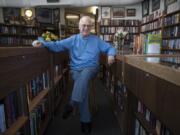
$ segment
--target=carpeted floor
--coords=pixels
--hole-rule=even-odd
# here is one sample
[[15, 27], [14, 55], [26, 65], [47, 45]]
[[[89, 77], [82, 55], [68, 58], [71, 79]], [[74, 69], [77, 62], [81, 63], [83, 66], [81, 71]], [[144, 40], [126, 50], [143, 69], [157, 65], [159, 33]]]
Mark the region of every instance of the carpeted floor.
[[[93, 125], [91, 135], [121, 135], [119, 126], [117, 121], [112, 111], [111, 107], [107, 94], [104, 90], [104, 88], [100, 80], [97, 79], [96, 84], [96, 95], [98, 107], [98, 109], [97, 113], [93, 116]], [[62, 117], [62, 108], [57, 111], [56, 115], [52, 121], [49, 125], [45, 133], [45, 135], [84, 135], [81, 131], [80, 126], [79, 115], [77, 114], [70, 118], [66, 120], [63, 120]]]

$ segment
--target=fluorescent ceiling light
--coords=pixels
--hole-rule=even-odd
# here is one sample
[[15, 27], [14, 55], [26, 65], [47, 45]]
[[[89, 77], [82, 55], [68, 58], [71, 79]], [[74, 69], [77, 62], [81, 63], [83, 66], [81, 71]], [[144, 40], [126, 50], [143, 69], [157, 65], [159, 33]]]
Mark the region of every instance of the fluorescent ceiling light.
[[78, 15], [68, 14], [70, 15], [66, 15], [66, 19], [79, 19], [79, 16]]

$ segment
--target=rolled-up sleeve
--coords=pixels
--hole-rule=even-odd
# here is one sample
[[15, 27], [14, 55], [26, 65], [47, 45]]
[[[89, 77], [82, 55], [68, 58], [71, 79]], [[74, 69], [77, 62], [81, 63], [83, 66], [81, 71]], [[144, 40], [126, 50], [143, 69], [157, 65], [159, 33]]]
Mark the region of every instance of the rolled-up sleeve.
[[100, 39], [99, 40], [99, 44], [100, 50], [110, 56], [115, 56], [116, 54], [116, 50], [113, 46], [106, 42]]
[[44, 41], [40, 41], [43, 45], [44, 46], [48, 48], [50, 50], [54, 52], [57, 52], [69, 50], [71, 48], [73, 40], [73, 37], [70, 37], [62, 40], [54, 41], [47, 41], [49, 42]]

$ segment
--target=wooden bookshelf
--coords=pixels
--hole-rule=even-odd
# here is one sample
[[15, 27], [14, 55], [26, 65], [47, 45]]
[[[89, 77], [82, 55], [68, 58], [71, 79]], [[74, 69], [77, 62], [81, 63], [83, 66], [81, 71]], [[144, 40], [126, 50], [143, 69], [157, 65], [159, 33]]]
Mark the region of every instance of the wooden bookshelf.
[[[7, 126], [4, 132], [0, 134], [7, 135], [14, 135], [18, 132], [24, 134], [33, 134], [31, 130], [37, 130], [40, 135], [44, 134], [47, 126], [52, 118], [54, 114], [54, 110], [58, 107], [65, 92], [67, 87], [65, 82], [68, 82], [67, 78], [68, 74], [68, 67], [67, 69], [68, 61], [68, 55], [65, 51], [64, 53], [53, 54], [44, 48], [20, 47], [0, 47], [0, 64], [1, 62], [0, 71], [0, 80], [2, 80], [0, 84], [0, 90], [1, 88], [0, 97], [0, 111], [4, 114], [4, 121]], [[60, 80], [60, 77], [57, 82], [53, 76], [54, 72], [54, 64], [62, 64], [63, 69], [58, 76], [62, 76]], [[57, 101], [54, 98], [53, 92], [58, 85], [60, 92], [60, 96]], [[13, 99], [12, 106], [16, 107], [15, 112], [10, 112], [5, 108], [9, 108], [8, 104], [10, 103], [10, 99]], [[38, 121], [40, 128], [32, 125], [37, 116], [38, 115], [42, 115], [42, 119]], [[42, 114], [38, 114], [38, 109], [42, 109], [44, 107]], [[16, 117], [12, 119], [10, 117], [13, 113]]]
[[[115, 115], [118, 120], [122, 133], [126, 135], [130, 135], [135, 134], [135, 129], [137, 134], [143, 134], [143, 133], [156, 135], [160, 132], [165, 132], [171, 134], [179, 134], [180, 132], [178, 125], [180, 121], [178, 114], [179, 114], [179, 103], [178, 105], [180, 95], [179, 90], [180, 85], [178, 68], [180, 67], [178, 61], [180, 59], [179, 55], [141, 55], [137, 56], [133, 55], [121, 56], [118, 55], [115, 64], [111, 65], [109, 68], [105, 68], [104, 73], [104, 79], [101, 79], [107, 84], [114, 85], [114, 94], [113, 95], [109, 92], [113, 87], [107, 87], [108, 94], [109, 94], [112, 100], [111, 104]], [[148, 58], [158, 58], [160, 59], [159, 63], [148, 62]], [[104, 62], [104, 65], [106, 65], [106, 57], [102, 57]], [[115, 81], [111, 81], [111, 76], [115, 76]], [[140, 113], [138, 102], [141, 102]], [[139, 120], [138, 129], [135, 124]], [[112, 74], [107, 76], [106, 72]], [[172, 62], [168, 63], [170, 59]], [[156, 124], [161, 126], [155, 126]], [[173, 75], [176, 74], [176, 76]]]
[[[141, 58], [137, 57], [127, 57], [125, 63], [125, 84], [130, 92], [132, 92], [132, 97], [134, 97], [141, 101], [146, 108], [148, 108], [149, 112], [150, 113], [157, 119], [164, 128], [165, 129], [158, 129], [162, 132], [170, 132], [170, 134], [179, 134], [180, 132], [179, 127], [178, 129], [177, 123], [179, 123], [178, 112], [179, 105], [175, 104], [179, 101], [178, 95], [180, 94], [178, 90], [180, 85], [177, 76], [179, 76], [178, 70], [172, 66], [176, 63], [171, 64], [171, 66], [168, 64], [163, 64], [162, 62], [156, 63], [154, 63], [146, 61], [146, 57]], [[153, 132], [155, 131], [151, 129], [154, 129], [139, 113], [135, 114], [135, 118], [139, 120], [142, 125], [145, 129], [149, 133], [158, 134]], [[130, 102], [131, 106], [130, 108], [134, 108], [133, 103], [137, 103], [137, 102], [133, 100]], [[163, 60], [166, 59], [171, 59], [167, 56], [163, 58], [159, 57]], [[144, 118], [147, 114], [148, 115], [145, 108], [144, 113]], [[136, 112], [137, 108], [136, 106], [134, 111], [134, 109], [129, 109]], [[177, 57], [172, 57], [172, 58], [179, 59], [179, 57], [175, 56]], [[133, 120], [129, 119], [131, 122], [129, 123], [133, 123]], [[129, 125], [129, 126], [133, 129], [133, 125]], [[176, 73], [176, 77], [173, 75]], [[132, 129], [131, 133], [133, 132], [133, 130]], [[130, 77], [131, 74], [131, 79]], [[164, 130], [166, 129], [167, 131]]]

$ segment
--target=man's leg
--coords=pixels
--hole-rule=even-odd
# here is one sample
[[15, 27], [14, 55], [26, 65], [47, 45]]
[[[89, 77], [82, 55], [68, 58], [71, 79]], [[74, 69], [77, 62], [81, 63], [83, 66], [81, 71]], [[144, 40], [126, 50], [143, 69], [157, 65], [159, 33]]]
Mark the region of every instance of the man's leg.
[[[89, 122], [91, 118], [91, 116], [89, 110], [89, 99], [88, 101], [89, 86], [88, 88], [90, 80], [94, 78], [97, 74], [98, 72], [98, 68], [85, 68], [85, 69], [77, 71], [71, 71], [73, 80], [74, 80], [74, 84], [72, 92], [71, 99], [70, 101], [71, 105], [77, 104], [77, 102], [80, 106], [80, 112], [81, 118], [80, 118], [82, 122]], [[69, 106], [67, 108], [68, 111], [65, 111], [65, 117], [64, 118], [68, 117], [69, 115], [69, 113], [66, 113], [67, 112], [71, 112], [73, 107]]]
[[91, 80], [96, 77], [96, 76], [98, 72], [98, 68], [94, 68], [90, 67], [92, 68], [86, 68], [81, 71], [80, 72], [77, 76], [77, 72], [76, 75], [73, 76], [77, 78], [74, 79], [74, 85], [72, 93], [71, 100], [74, 101], [81, 103], [84, 102], [85, 98], [87, 98], [89, 87], [88, 88], [89, 84], [90, 80]]
[[[80, 105], [78, 103], [70, 99], [69, 103], [65, 106], [63, 114], [62, 118], [63, 116], [63, 119], [67, 119], [73, 111], [75, 105]], [[75, 83], [78, 79], [80, 74], [80, 71], [78, 71], [72, 70], [71, 73], [72, 78], [74, 82], [74, 85]]]

